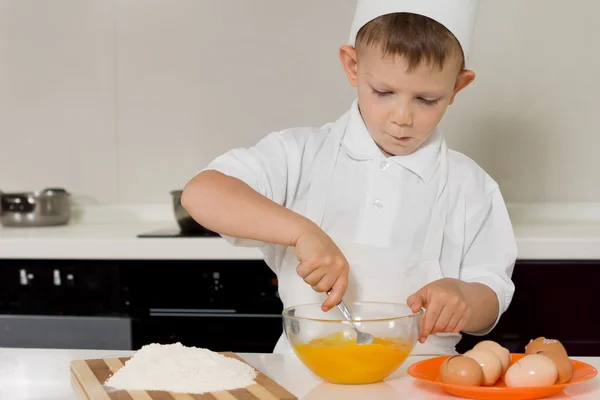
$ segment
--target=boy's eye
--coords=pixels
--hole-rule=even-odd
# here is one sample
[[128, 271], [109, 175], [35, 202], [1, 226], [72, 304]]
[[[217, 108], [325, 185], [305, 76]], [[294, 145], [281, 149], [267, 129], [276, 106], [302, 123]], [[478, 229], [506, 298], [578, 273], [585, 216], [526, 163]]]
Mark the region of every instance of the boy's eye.
[[392, 92], [386, 92], [377, 90], [373, 88], [373, 93], [379, 97], [384, 97], [388, 96], [392, 94]]
[[437, 99], [431, 100], [422, 98], [418, 98], [418, 101], [424, 104], [424, 105], [431, 106], [435, 106], [439, 101], [439, 99]]

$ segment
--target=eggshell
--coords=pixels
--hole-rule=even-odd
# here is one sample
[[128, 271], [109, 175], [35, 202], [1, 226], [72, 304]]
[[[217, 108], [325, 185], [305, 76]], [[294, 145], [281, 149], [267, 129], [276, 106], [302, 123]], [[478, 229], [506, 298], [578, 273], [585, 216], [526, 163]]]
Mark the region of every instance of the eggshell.
[[475, 349], [465, 352], [464, 356], [471, 358], [478, 362], [482, 369], [484, 377], [483, 386], [491, 386], [496, 383], [502, 374], [502, 360], [494, 352], [488, 349]]
[[558, 376], [558, 372], [554, 363], [550, 358], [537, 354], [533, 354], [525, 356], [509, 367], [504, 377], [507, 387], [536, 387], [553, 385], [557, 380]]
[[494, 341], [489, 340], [485, 340], [476, 344], [473, 348], [474, 349], [481, 349], [495, 347], [502, 347], [501, 345]]
[[561, 384], [569, 382], [573, 374], [573, 364], [570, 358], [558, 352], [542, 351], [537, 354], [545, 356], [551, 359], [554, 363], [557, 369], [558, 373], [558, 378], [556, 383]]
[[493, 352], [501, 359], [502, 363], [502, 375], [506, 372], [509, 367], [511, 359], [510, 351], [499, 344], [493, 341], [486, 340], [479, 343], [473, 347], [474, 350], [481, 349], [487, 349]]
[[483, 371], [479, 363], [472, 359], [461, 355], [448, 357], [440, 367], [440, 372], [439, 377], [442, 383], [470, 386], [481, 386], [484, 378]]
[[567, 351], [562, 344], [558, 340], [554, 339], [549, 339], [542, 337], [530, 341], [525, 348], [525, 355], [536, 354], [541, 351], [551, 351], [560, 352], [568, 357]]

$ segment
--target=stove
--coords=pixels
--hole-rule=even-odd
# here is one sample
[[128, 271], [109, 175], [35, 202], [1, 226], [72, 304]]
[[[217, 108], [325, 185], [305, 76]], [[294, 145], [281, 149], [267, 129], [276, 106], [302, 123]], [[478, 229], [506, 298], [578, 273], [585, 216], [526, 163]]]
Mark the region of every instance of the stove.
[[137, 235], [138, 238], [187, 238], [210, 237], [219, 237], [220, 235], [212, 231], [206, 229], [202, 230], [197, 230], [185, 232], [182, 231], [178, 228], [165, 228], [143, 233]]

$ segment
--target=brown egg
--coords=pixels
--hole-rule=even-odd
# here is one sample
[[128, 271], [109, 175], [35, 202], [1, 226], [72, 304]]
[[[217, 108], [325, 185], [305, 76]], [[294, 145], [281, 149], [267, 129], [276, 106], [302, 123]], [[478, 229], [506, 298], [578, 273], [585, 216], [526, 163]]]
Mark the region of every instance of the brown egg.
[[484, 376], [483, 386], [491, 386], [495, 384], [501, 376], [503, 367], [501, 359], [492, 351], [488, 349], [472, 349], [463, 354], [465, 356], [473, 359], [481, 366]]
[[493, 352], [501, 359], [502, 363], [502, 374], [504, 374], [508, 369], [510, 365], [511, 357], [509, 350], [505, 348], [496, 342], [488, 340], [486, 340], [479, 343], [473, 347], [473, 350], [483, 349], [487, 349]]
[[558, 352], [546, 351], [541, 351], [536, 354], [539, 354], [548, 357], [556, 366], [558, 373], [558, 377], [556, 383], [561, 384], [569, 382], [573, 374], [573, 364], [570, 358]]
[[480, 386], [483, 382], [484, 377], [482, 369], [478, 362], [470, 358], [460, 355], [448, 357], [441, 365], [439, 377], [442, 383], [470, 386]]
[[558, 375], [556, 366], [549, 358], [538, 354], [531, 354], [525, 356], [515, 363], [510, 366], [504, 377], [507, 387], [539, 387], [552, 385], [556, 382]]
[[542, 337], [530, 341], [525, 348], [525, 355], [535, 354], [541, 351], [552, 351], [562, 353], [568, 357], [567, 351], [564, 347], [558, 340], [553, 339], [549, 339]]

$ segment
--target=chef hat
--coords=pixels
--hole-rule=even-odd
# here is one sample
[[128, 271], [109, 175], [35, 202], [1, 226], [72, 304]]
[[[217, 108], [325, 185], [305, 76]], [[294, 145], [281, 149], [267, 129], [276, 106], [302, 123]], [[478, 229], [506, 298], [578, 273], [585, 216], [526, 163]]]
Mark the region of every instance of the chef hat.
[[462, 48], [466, 62], [469, 57], [471, 49], [473, 32], [475, 24], [479, 0], [358, 0], [350, 34], [349, 45], [354, 46], [358, 31], [365, 25], [374, 19], [383, 15], [400, 12], [418, 14], [431, 18], [444, 26], [456, 37]]

